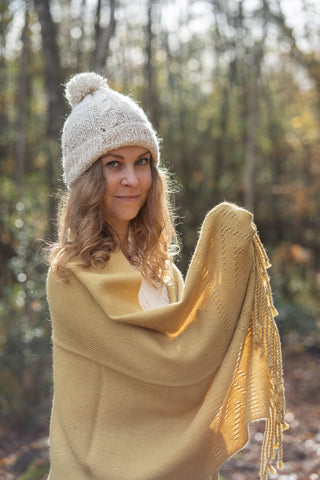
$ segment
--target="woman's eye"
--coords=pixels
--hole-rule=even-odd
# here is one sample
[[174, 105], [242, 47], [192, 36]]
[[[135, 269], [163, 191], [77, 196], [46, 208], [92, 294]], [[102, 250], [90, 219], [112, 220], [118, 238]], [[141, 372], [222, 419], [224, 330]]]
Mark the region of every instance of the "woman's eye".
[[110, 168], [115, 168], [119, 166], [119, 162], [116, 160], [112, 160], [108, 162], [107, 162], [105, 166], [109, 167]]
[[136, 163], [139, 166], [143, 166], [148, 164], [150, 160], [148, 157], [145, 157], [138, 159]]

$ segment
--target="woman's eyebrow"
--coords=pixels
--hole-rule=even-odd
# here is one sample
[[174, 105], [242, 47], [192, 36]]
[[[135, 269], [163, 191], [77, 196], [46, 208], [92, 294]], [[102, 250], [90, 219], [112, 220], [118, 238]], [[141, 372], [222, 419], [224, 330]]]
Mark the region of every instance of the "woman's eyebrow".
[[[105, 155], [103, 156], [106, 157], [110, 156], [115, 157], [121, 159], [125, 158], [121, 155], [112, 153], [112, 152], [113, 151], [109, 152]], [[149, 150], [147, 150], [141, 154], [136, 158], [138, 158], [142, 157], [148, 154], [152, 155], [151, 154]]]
[[120, 155], [112, 153], [113, 152], [109, 152], [105, 155], [103, 156], [106, 157], [110, 156], [115, 157], [121, 159], [125, 158], [124, 157]]
[[138, 158], [145, 156], [145, 155], [150, 154], [151, 155], [150, 151], [148, 150], [145, 151], [145, 152], [138, 156]]

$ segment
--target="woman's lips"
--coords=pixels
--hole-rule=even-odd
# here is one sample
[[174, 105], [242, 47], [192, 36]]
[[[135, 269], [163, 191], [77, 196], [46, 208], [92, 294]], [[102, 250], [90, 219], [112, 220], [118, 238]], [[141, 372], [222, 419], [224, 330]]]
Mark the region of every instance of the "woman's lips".
[[129, 195], [127, 196], [116, 196], [116, 198], [124, 201], [133, 201], [139, 198], [139, 195]]

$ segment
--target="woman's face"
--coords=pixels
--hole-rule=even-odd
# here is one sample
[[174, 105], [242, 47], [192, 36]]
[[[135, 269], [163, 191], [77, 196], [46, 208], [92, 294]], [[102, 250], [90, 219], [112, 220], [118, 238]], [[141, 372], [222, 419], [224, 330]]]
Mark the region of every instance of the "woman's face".
[[128, 226], [129, 221], [136, 217], [146, 200], [152, 184], [151, 164], [151, 154], [146, 148], [137, 146], [126, 146], [111, 151], [101, 158], [102, 169], [105, 181], [104, 207], [105, 217], [108, 222], [118, 233]]

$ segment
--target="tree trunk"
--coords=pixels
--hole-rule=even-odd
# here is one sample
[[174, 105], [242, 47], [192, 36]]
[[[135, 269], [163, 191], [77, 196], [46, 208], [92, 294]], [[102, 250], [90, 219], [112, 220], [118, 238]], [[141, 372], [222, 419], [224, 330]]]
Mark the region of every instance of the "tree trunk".
[[57, 40], [57, 36], [56, 27], [53, 21], [50, 10], [50, 0], [34, 0], [39, 19], [41, 26], [41, 33], [44, 58], [45, 78], [47, 90], [48, 104], [48, 135], [56, 139], [60, 133], [65, 111], [62, 90], [62, 85], [63, 79]]
[[[34, 0], [35, 5], [41, 26], [41, 31], [44, 60], [44, 69], [47, 93], [48, 105], [48, 125], [47, 129], [48, 141], [48, 156], [47, 169], [48, 181], [50, 192], [54, 189], [57, 183], [57, 178], [61, 177], [61, 169], [59, 160], [60, 154], [58, 141], [63, 123], [65, 109], [62, 91], [62, 72], [58, 47], [56, 27], [53, 21], [50, 10], [50, 0]], [[55, 200], [52, 195], [49, 195], [49, 231], [49, 237], [51, 238], [54, 232], [52, 219], [55, 217]]]
[[18, 81], [18, 93], [17, 97], [18, 103], [18, 121], [17, 130], [16, 153], [16, 177], [18, 200], [21, 201], [23, 197], [25, 170], [26, 142], [27, 142], [26, 135], [27, 105], [27, 62], [29, 47], [28, 28], [29, 30], [29, 16], [27, 4], [25, 5], [25, 21], [21, 36], [22, 44], [20, 59]]
[[148, 0], [148, 6], [147, 15], [148, 21], [146, 31], [146, 49], [145, 47], [146, 54], [145, 73], [147, 82], [144, 97], [144, 107], [147, 112], [152, 123], [155, 124], [154, 99], [154, 82], [152, 50], [153, 33], [152, 28], [152, 21], [154, 0]]
[[254, 193], [255, 187], [255, 181], [254, 177], [256, 158], [256, 144], [257, 100], [257, 89], [256, 80], [253, 74], [251, 74], [248, 82], [247, 101], [247, 122], [245, 146], [245, 157], [244, 180], [244, 203], [246, 207], [250, 212], [254, 212], [254, 203], [255, 197]]
[[109, 26], [102, 28], [100, 24], [101, 20], [101, 0], [98, 0], [96, 14], [95, 33], [96, 31], [96, 45], [92, 68], [96, 73], [101, 73], [106, 65], [106, 63], [110, 54], [110, 44], [111, 40], [115, 33], [116, 26], [116, 22], [115, 13], [116, 4], [115, 0], [109, 0], [110, 8]]
[[261, 73], [261, 67], [264, 54], [264, 47], [266, 39], [269, 19], [267, 5], [264, 0], [263, 7], [263, 19], [264, 23], [262, 36], [255, 44], [252, 51], [249, 51], [251, 61], [247, 69], [248, 75], [246, 88], [247, 110], [246, 133], [245, 142], [245, 157], [244, 180], [244, 204], [249, 211], [254, 212], [255, 194], [255, 176], [257, 156], [257, 136], [259, 120], [259, 105], [260, 95], [259, 80]]

